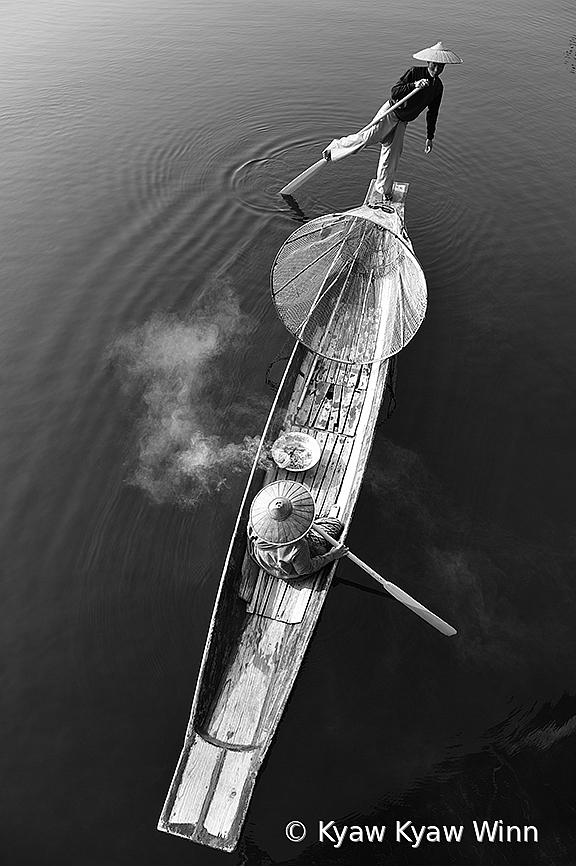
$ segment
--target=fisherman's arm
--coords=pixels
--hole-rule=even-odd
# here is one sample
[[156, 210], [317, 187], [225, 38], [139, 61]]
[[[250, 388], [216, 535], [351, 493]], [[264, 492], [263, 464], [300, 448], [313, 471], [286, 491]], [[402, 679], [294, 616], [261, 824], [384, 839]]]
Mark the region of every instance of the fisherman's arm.
[[425, 67], [412, 67], [391, 87], [391, 98], [394, 103], [406, 96], [414, 90], [414, 87], [422, 87], [427, 86], [428, 82]]
[[331, 548], [327, 553], [317, 556], [311, 558], [308, 543], [301, 546], [296, 554], [292, 559], [291, 563], [294, 569], [299, 576], [304, 576], [318, 571], [325, 566], [346, 555], [350, 550], [344, 545], [339, 543], [337, 547]]
[[438, 96], [431, 102], [428, 108], [426, 116], [427, 136], [424, 151], [427, 154], [433, 149], [433, 141], [435, 133], [438, 114], [440, 105], [442, 98], [442, 92], [440, 92]]

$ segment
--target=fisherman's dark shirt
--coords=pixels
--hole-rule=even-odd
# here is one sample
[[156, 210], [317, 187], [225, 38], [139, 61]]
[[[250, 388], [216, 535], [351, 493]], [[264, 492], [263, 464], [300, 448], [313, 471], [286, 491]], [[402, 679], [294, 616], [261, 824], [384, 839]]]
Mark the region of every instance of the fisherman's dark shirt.
[[428, 109], [426, 119], [428, 140], [434, 138], [437, 118], [443, 92], [443, 85], [439, 77], [432, 78], [428, 73], [427, 67], [411, 67], [398, 81], [391, 89], [392, 102], [396, 102], [412, 91], [416, 81], [425, 78], [429, 81], [428, 86], [422, 88], [413, 94], [410, 99], [394, 112], [400, 121], [409, 122], [415, 119], [424, 109]]

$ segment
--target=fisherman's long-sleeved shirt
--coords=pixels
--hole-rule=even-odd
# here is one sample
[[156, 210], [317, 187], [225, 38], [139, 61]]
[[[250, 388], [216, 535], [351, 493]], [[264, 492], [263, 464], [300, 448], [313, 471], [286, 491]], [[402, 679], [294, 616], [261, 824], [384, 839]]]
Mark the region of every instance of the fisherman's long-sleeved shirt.
[[428, 73], [427, 67], [415, 67], [410, 68], [391, 89], [392, 102], [398, 101], [409, 93], [413, 91], [415, 82], [422, 79], [427, 79], [429, 84], [413, 93], [409, 100], [394, 112], [400, 121], [409, 122], [415, 119], [424, 109], [428, 109], [426, 119], [428, 140], [434, 138], [438, 113], [443, 93], [443, 85], [439, 77], [432, 78]]
[[334, 555], [330, 552], [316, 556], [311, 556], [309, 545], [305, 537], [283, 547], [262, 541], [249, 526], [248, 531], [249, 549], [253, 559], [268, 573], [281, 578], [295, 578], [310, 574], [315, 572], [335, 559]]

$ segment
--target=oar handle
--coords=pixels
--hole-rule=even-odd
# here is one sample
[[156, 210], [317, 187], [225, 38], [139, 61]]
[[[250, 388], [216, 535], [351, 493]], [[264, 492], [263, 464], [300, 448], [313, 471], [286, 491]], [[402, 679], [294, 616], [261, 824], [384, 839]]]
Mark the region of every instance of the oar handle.
[[415, 86], [410, 93], [396, 102], [387, 109], [372, 123], [367, 128], [377, 125], [381, 120], [400, 106], [404, 104], [414, 93], [422, 88], [417, 87]]
[[[381, 576], [354, 554], [349, 551], [347, 557], [381, 583], [388, 583]], [[332, 547], [337, 547], [340, 543], [326, 532], [322, 527], [315, 523], [313, 525], [313, 529], [321, 535]]]
[[[451, 636], [457, 633], [455, 628], [427, 609], [420, 603], [403, 590], [391, 582], [385, 579], [353, 553], [349, 552], [345, 555], [377, 581], [395, 598], [410, 609], [419, 616], [445, 635]], [[313, 527], [333, 548], [340, 544], [327, 533], [318, 524], [314, 523]]]
[[317, 532], [333, 547], [340, 545], [338, 541], [327, 533], [323, 528], [316, 523], [313, 523], [313, 529]]

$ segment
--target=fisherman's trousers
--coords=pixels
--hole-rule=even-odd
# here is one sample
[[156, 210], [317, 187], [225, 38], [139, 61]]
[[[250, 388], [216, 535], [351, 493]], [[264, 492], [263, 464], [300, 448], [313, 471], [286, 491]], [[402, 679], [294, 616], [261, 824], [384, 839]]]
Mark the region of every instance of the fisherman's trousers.
[[379, 116], [391, 106], [388, 100], [379, 110], [371, 122], [358, 132], [342, 138], [333, 140], [327, 149], [330, 153], [331, 160], [336, 161], [359, 151], [372, 144], [380, 143], [381, 150], [376, 179], [376, 191], [391, 195], [400, 157], [402, 152], [406, 127], [406, 122], [399, 120], [393, 111], [379, 121]]

